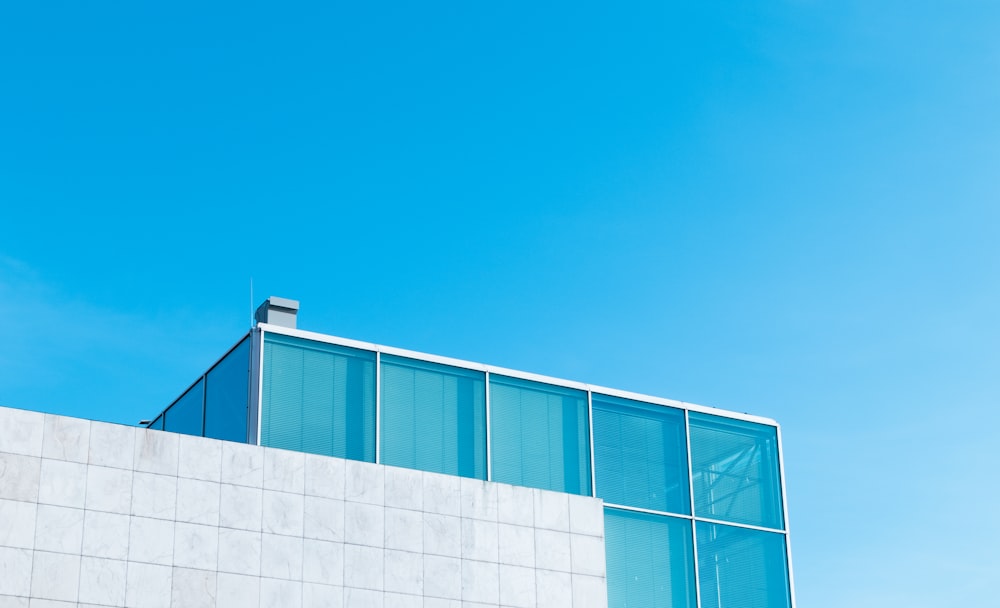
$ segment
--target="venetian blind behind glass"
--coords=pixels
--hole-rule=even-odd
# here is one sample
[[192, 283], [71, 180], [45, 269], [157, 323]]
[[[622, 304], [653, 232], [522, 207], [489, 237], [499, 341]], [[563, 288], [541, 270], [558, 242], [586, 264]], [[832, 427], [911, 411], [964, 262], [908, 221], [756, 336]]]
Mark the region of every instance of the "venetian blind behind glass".
[[790, 598], [784, 534], [697, 521], [699, 575], [702, 608], [790, 608]]
[[490, 409], [492, 465], [494, 481], [588, 496], [591, 492], [588, 439], [587, 398], [585, 392], [546, 384], [501, 376], [490, 375]]
[[608, 603], [608, 608], [695, 608], [693, 548], [690, 520], [608, 508], [605, 508], [605, 533]]
[[642, 508], [686, 514], [690, 513], [684, 415], [682, 410], [592, 393], [596, 495], [610, 503]]
[[265, 333], [261, 421], [261, 445], [371, 462], [375, 460], [375, 353], [367, 351], [275, 334]]
[[689, 414], [695, 516], [779, 529], [783, 528], [783, 520], [778, 462], [776, 431], [774, 427], [694, 412]]
[[383, 464], [467, 477], [486, 479], [485, 373], [389, 355], [381, 355], [381, 417], [382, 449], [381, 460]]

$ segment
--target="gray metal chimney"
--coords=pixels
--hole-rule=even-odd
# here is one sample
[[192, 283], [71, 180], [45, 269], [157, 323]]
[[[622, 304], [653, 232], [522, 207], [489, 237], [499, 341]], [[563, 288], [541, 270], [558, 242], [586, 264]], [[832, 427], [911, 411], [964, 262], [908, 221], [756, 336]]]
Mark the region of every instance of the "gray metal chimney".
[[279, 297], [271, 296], [258, 307], [255, 313], [255, 319], [257, 323], [266, 323], [291, 328], [296, 328], [296, 319], [299, 306], [299, 302], [294, 300]]

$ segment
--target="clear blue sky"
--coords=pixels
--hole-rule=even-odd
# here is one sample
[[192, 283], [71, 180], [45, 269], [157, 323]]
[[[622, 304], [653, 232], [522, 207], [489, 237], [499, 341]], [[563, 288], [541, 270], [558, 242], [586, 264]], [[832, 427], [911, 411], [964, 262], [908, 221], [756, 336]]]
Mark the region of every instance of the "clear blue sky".
[[757, 2], [538, 3], [6, 2], [0, 17], [0, 404], [132, 424], [160, 410], [248, 328], [251, 275], [257, 301], [271, 294], [300, 299], [302, 328], [773, 417], [783, 424], [797, 593], [802, 608], [996, 606], [1000, 410], [1000, 2], [980, 1], [789, 0]]

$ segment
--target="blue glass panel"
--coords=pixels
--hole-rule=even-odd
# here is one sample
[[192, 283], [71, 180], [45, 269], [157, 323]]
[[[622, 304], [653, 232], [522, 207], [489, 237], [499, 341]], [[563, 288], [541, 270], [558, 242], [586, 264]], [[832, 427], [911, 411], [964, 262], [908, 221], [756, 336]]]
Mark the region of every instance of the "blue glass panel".
[[203, 435], [204, 412], [203, 408], [204, 402], [204, 378], [201, 378], [166, 410], [164, 414], [164, 430], [179, 433], [199, 436]]
[[693, 412], [689, 416], [691, 439], [691, 453], [695, 511], [696, 516], [779, 529], [783, 528], [783, 519], [778, 462], [776, 429], [770, 426]]
[[592, 397], [593, 407], [594, 453], [597, 496], [610, 503], [690, 515], [690, 508], [684, 414], [682, 410], [602, 395], [594, 393]]
[[485, 373], [388, 355], [381, 355], [382, 463], [440, 473], [486, 479]]
[[490, 375], [490, 391], [493, 479], [500, 482], [583, 495], [591, 494], [589, 459], [589, 430], [586, 392], [501, 376]]
[[261, 416], [261, 445], [371, 462], [375, 459], [375, 353], [308, 340], [267, 333], [264, 342], [263, 394]]
[[164, 423], [165, 417], [162, 413], [150, 424], [148, 428], [155, 430], [164, 430]]
[[214, 367], [207, 373], [206, 391], [205, 436], [217, 439], [246, 443], [247, 437], [249, 381], [250, 369], [250, 340], [248, 336], [234, 348]]
[[790, 597], [784, 534], [743, 528], [697, 521], [698, 561], [702, 608], [790, 608]]
[[608, 604], [608, 608], [694, 608], [696, 604], [694, 576], [693, 547], [690, 520], [605, 508], [605, 528]]

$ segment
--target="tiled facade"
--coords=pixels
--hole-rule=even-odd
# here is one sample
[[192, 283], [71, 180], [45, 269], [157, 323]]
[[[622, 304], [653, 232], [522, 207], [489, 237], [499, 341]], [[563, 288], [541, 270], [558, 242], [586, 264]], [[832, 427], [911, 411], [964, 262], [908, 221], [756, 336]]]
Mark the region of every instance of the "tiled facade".
[[0, 408], [0, 608], [51, 608], [73, 606], [183, 607], [312, 606], [463, 608], [484, 606], [597, 608], [606, 606], [603, 502], [598, 499], [347, 460], [4, 408]]

